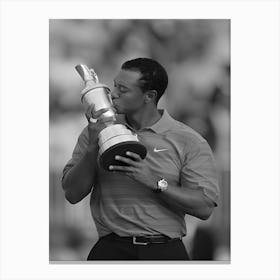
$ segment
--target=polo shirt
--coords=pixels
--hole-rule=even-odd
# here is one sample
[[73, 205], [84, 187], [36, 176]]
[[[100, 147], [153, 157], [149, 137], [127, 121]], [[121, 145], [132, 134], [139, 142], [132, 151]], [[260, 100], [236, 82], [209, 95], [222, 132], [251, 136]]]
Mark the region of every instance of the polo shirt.
[[[185, 212], [169, 205], [156, 193], [139, 182], [120, 172], [106, 171], [99, 166], [97, 170], [96, 182], [92, 188], [90, 202], [91, 213], [95, 223], [99, 237], [106, 235], [113, 232], [121, 236], [163, 234], [173, 238], [181, 237], [186, 235]], [[180, 188], [202, 189], [205, 195], [217, 205], [219, 193], [217, 172], [212, 152], [207, 142], [202, 136], [186, 125], [172, 118], [167, 111], [163, 109], [161, 118], [153, 125], [136, 131], [139, 140], [147, 149], [147, 154], [145, 161], [154, 175], [159, 179], [164, 178], [171, 185]], [[67, 163], [63, 171], [63, 177], [85, 154], [89, 139], [87, 126], [80, 135], [72, 155], [72, 159]], [[126, 124], [124, 119], [118, 118], [118, 122]]]

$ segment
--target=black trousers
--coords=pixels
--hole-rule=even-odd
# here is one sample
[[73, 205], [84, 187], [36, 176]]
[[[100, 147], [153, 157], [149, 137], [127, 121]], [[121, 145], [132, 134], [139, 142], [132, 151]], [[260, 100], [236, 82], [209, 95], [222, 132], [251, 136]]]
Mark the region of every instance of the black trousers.
[[120, 240], [116, 240], [112, 234], [100, 238], [91, 250], [88, 256], [87, 260], [152, 260], [190, 260], [190, 259], [183, 243], [182, 240], [176, 240], [165, 243], [156, 244], [140, 245], [136, 245], [132, 243], [125, 241]]

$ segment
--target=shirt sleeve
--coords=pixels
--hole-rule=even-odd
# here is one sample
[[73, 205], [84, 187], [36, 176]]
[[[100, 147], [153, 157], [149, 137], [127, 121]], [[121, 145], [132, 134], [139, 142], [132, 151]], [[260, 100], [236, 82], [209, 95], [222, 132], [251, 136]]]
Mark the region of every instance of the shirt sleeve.
[[216, 207], [218, 202], [219, 194], [218, 174], [213, 154], [209, 145], [206, 140], [195, 139], [191, 139], [191, 141], [188, 141], [183, 165], [181, 173], [181, 182], [182, 186], [197, 189], [202, 189], [205, 195], [213, 201]]
[[85, 128], [84, 128], [80, 135], [79, 134], [78, 140], [72, 153], [72, 157], [71, 158], [67, 163], [64, 168], [62, 174], [62, 181], [68, 171], [76, 164], [77, 164], [84, 155], [86, 151], [88, 144], [88, 131], [87, 127]]

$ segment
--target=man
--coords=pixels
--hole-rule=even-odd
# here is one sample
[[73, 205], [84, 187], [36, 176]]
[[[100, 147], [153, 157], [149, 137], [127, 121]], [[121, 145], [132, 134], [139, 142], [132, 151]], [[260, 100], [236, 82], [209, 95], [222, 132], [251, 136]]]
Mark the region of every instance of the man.
[[218, 193], [218, 184], [212, 152], [206, 141], [197, 133], [187, 126], [173, 119], [165, 110], [157, 110], [157, 103], [165, 91], [168, 83], [168, 77], [164, 68], [156, 61], [146, 58], [139, 58], [125, 62], [114, 81], [114, 89], [111, 94], [114, 106], [118, 114], [118, 120], [137, 133], [140, 142], [144, 144], [148, 152], [145, 159], [127, 150], [127, 157], [115, 157], [119, 161], [128, 164], [128, 166], [110, 166], [110, 171], [105, 171], [100, 167], [97, 159], [98, 153], [98, 134], [104, 127], [104, 118], [99, 118], [105, 110], [95, 111], [91, 106], [86, 113], [88, 121], [91, 117], [98, 120], [95, 124], [90, 122], [80, 135], [71, 159], [65, 167], [63, 173], [62, 184], [67, 200], [72, 203], [78, 202], [91, 193], [91, 199], [90, 206], [99, 236], [99, 240], [89, 253], [88, 260], [188, 260], [189, 257], [181, 238], [186, 235], [185, 214], [191, 215], [203, 220], [208, 219], [217, 203]]

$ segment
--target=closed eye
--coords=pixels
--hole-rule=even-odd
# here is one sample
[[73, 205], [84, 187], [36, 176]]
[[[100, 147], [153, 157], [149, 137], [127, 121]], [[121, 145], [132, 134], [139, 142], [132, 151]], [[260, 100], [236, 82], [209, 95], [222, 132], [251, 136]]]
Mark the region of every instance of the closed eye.
[[114, 87], [118, 89], [118, 91], [122, 93], [126, 93], [129, 89], [126, 87], [122, 85], [118, 84], [114, 81]]
[[126, 87], [120, 86], [118, 88], [121, 93], [124, 93], [128, 91], [128, 89]]

